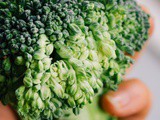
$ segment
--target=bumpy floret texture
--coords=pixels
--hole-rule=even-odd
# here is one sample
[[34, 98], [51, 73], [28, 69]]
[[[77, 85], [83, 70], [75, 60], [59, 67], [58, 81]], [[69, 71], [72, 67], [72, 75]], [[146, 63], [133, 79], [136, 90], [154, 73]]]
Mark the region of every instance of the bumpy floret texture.
[[87, 103], [91, 103], [97, 93], [104, 89], [111, 89], [115, 90], [120, 82], [125, 71], [133, 61], [127, 54], [134, 54], [134, 51], [139, 51], [148, 37], [148, 30], [149, 26], [148, 19], [149, 16], [143, 12], [134, 0], [97, 0], [93, 1], [79, 0], [58, 0], [1, 0], [0, 2], [0, 89], [0, 99], [3, 103], [12, 105], [17, 111], [21, 118], [25, 120], [51, 119], [63, 116], [64, 110], [72, 109], [75, 114], [78, 114], [80, 109]]

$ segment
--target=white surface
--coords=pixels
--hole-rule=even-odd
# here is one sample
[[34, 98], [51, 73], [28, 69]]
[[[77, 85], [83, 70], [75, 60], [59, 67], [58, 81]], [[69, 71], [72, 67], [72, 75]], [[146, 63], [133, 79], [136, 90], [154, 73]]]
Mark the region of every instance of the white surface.
[[153, 95], [153, 105], [149, 115], [147, 119], [148, 120], [160, 120], [160, 61], [154, 56], [153, 55], [149, 50], [146, 50], [141, 57], [137, 62], [131, 72], [131, 74], [127, 77], [132, 78], [138, 78], [144, 82], [149, 88], [151, 91]]
[[152, 36], [149, 41], [149, 45], [147, 49], [143, 54], [139, 60], [135, 65], [131, 73], [128, 77], [131, 78], [138, 78], [144, 82], [150, 89], [153, 95], [153, 105], [150, 113], [147, 119], [148, 120], [160, 120], [160, 0], [136, 0], [141, 3], [140, 4], [144, 5], [149, 9], [151, 13], [154, 18], [155, 26], [155, 30]]

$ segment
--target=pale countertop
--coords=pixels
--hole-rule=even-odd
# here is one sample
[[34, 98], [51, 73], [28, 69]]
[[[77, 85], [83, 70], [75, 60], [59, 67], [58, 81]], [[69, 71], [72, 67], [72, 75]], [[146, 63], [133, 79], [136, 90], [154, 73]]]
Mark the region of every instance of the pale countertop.
[[128, 74], [128, 78], [138, 78], [144, 82], [150, 89], [153, 95], [153, 105], [147, 120], [160, 120], [160, 0], [136, 0], [141, 3], [140, 4], [144, 5], [148, 7], [151, 13], [154, 18], [155, 26], [155, 30], [152, 36], [149, 41], [149, 45], [140, 58], [136, 63], [133, 69], [129, 75]]

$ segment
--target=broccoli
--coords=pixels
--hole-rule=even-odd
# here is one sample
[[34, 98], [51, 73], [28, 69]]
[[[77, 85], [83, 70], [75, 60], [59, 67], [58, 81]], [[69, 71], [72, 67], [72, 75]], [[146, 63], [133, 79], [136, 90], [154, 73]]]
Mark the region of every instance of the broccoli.
[[140, 51], [148, 37], [149, 22], [148, 21], [149, 15], [143, 12], [134, 0], [50, 0], [0, 0], [0, 82], [0, 99], [5, 105], [10, 104], [15, 109], [16, 109], [21, 119], [28, 120], [39, 120], [60, 118], [66, 115], [64, 111], [73, 111], [74, 115], [78, 115], [81, 109], [94, 100], [97, 95], [109, 90], [116, 90], [118, 84], [122, 82], [122, 77], [127, 69], [133, 61], [127, 54], [134, 55], [134, 51]]

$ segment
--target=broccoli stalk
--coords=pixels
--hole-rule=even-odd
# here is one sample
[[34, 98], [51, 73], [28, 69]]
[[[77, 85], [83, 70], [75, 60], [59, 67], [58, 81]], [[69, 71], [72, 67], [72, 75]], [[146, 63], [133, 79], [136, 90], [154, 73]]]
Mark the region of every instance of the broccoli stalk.
[[116, 118], [111, 116], [102, 110], [99, 105], [99, 97], [101, 96], [96, 96], [91, 104], [86, 105], [81, 111], [79, 115], [75, 116], [71, 111], [64, 111], [67, 113], [62, 117], [57, 120], [117, 120]]
[[[143, 12], [134, 0], [94, 0], [92, 1], [82, 0], [2, 0], [0, 2], [0, 85], [1, 89], [0, 94], [0, 100], [5, 104], [9, 104], [16, 109], [20, 117], [25, 120], [52, 119], [64, 117], [68, 111], [72, 111], [75, 115], [79, 114], [81, 109], [96, 99], [95, 96], [109, 90], [116, 90], [118, 85], [122, 81], [122, 77], [127, 69], [133, 61], [126, 53], [133, 55], [135, 51], [139, 51], [148, 37], [149, 22], [148, 21], [149, 16]], [[89, 108], [95, 106], [98, 110], [98, 104], [91, 104]]]

